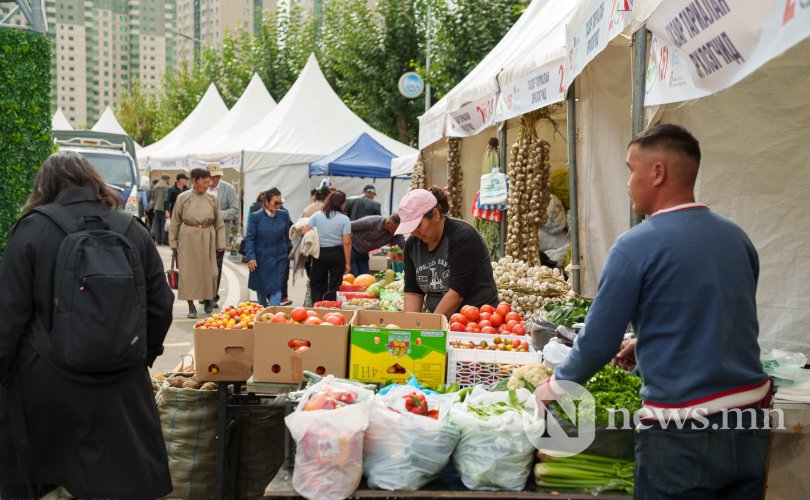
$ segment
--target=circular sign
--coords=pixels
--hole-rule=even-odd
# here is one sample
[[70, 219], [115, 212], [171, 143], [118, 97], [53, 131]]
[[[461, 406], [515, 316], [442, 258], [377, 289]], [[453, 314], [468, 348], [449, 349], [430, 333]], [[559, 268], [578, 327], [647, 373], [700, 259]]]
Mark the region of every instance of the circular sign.
[[418, 73], [412, 72], [406, 72], [400, 78], [398, 84], [399, 91], [404, 97], [412, 99], [421, 95], [424, 89], [424, 81]]

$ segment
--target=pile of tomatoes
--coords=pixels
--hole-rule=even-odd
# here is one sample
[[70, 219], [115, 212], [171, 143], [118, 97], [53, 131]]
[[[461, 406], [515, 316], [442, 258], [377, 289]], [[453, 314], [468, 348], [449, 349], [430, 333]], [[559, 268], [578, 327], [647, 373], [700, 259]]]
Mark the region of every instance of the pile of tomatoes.
[[288, 313], [284, 312], [268, 313], [261, 316], [257, 321], [275, 323], [297, 324], [318, 325], [344, 326], [347, 324], [345, 316], [338, 312], [328, 312], [322, 317], [314, 310], [308, 310], [302, 307], [296, 307]]
[[496, 307], [485, 305], [480, 308], [473, 306], [463, 306], [459, 313], [453, 314], [450, 318], [450, 331], [495, 334], [526, 335], [526, 324], [521, 315], [513, 311], [510, 304], [502, 302]]
[[213, 314], [204, 320], [198, 321], [194, 326], [195, 329], [252, 329], [254, 326], [254, 321], [256, 314], [264, 308], [260, 304], [247, 301], [241, 303], [236, 306], [227, 306], [219, 312]]

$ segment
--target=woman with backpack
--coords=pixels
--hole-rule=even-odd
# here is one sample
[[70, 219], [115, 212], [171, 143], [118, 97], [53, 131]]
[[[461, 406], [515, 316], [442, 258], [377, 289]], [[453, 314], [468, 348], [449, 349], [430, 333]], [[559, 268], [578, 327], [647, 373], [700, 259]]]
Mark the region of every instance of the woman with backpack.
[[300, 233], [304, 234], [316, 228], [320, 247], [320, 253], [318, 258], [313, 260], [310, 276], [310, 286], [311, 298], [313, 303], [325, 300], [336, 300], [336, 294], [341, 283], [343, 275], [350, 272], [351, 238], [351, 222], [344, 212], [345, 208], [346, 195], [341, 190], [336, 190], [328, 195], [321, 210], [312, 215]]
[[204, 301], [205, 313], [210, 314], [213, 309], [213, 300], [217, 293], [217, 280], [218, 274], [217, 253], [225, 251], [225, 225], [220, 212], [217, 198], [207, 193], [211, 175], [208, 169], [196, 168], [191, 171], [192, 189], [185, 191], [177, 197], [172, 215], [169, 231], [169, 244], [177, 261], [180, 275], [178, 293], [178, 298], [187, 300], [189, 309], [188, 318], [197, 318], [197, 311], [193, 301], [200, 299]]
[[120, 211], [121, 197], [107, 186], [93, 166], [77, 153], [66, 151], [51, 155], [40, 168], [22, 218], [11, 231], [0, 268], [0, 316], [4, 318], [0, 330], [0, 498], [38, 498], [61, 485], [76, 497], [135, 499], [164, 497], [172, 492], [167, 455], [147, 368], [163, 352], [162, 344], [172, 320], [173, 295], [166, 282], [162, 262], [148, 231], [130, 215]]

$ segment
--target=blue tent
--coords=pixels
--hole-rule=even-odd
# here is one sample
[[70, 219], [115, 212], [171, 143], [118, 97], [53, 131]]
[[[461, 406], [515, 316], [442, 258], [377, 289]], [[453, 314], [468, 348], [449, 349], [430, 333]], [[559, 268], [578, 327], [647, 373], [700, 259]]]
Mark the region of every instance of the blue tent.
[[361, 135], [336, 151], [309, 165], [309, 176], [333, 176], [379, 178], [389, 178], [391, 171], [391, 159], [396, 156], [366, 133], [362, 133]]

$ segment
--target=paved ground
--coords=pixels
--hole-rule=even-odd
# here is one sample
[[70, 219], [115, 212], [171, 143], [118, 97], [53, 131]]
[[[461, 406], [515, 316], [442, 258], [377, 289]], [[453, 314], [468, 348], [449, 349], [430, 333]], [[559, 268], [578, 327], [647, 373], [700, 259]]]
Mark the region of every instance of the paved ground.
[[[202, 305], [197, 305], [198, 319], [187, 319], [188, 307], [186, 301], [176, 300], [174, 306], [174, 319], [164, 343], [165, 353], [158, 358], [150, 371], [154, 373], [169, 372], [177, 368], [183, 356], [193, 351], [193, 339], [192, 332], [194, 323], [206, 317]], [[241, 263], [241, 256], [232, 257], [226, 253], [223, 263], [223, 273], [220, 290], [220, 306], [234, 305], [245, 300], [256, 300], [256, 293], [247, 289], [248, 270], [247, 264]], [[303, 305], [305, 294], [306, 276], [301, 276], [296, 279], [294, 286], [291, 278], [288, 291], [290, 300], [296, 305]], [[157, 246], [163, 260], [165, 269], [169, 268], [171, 260], [171, 252], [168, 246]], [[190, 358], [186, 356], [186, 364]]]

